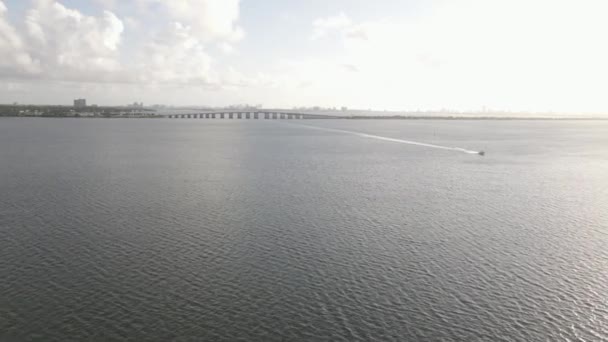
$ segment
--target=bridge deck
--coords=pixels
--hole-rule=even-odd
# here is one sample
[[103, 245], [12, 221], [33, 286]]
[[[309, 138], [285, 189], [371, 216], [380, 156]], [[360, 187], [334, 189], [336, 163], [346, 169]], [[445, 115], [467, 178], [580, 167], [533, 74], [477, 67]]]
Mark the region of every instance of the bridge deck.
[[330, 119], [341, 118], [341, 117], [328, 115], [304, 113], [283, 112], [267, 111], [220, 111], [216, 112], [205, 112], [185, 114], [165, 114], [160, 116], [171, 118], [179, 118], [186, 119], [184, 118], [205, 119], [252, 119], [254, 120], [259, 119], [271, 120], [314, 119]]

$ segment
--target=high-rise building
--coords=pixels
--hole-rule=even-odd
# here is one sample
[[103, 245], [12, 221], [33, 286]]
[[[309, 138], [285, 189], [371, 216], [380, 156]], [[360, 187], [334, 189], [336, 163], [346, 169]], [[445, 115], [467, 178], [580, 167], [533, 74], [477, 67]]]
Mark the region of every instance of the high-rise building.
[[79, 108], [83, 108], [87, 106], [86, 103], [86, 99], [75, 99], [74, 102], [74, 107]]

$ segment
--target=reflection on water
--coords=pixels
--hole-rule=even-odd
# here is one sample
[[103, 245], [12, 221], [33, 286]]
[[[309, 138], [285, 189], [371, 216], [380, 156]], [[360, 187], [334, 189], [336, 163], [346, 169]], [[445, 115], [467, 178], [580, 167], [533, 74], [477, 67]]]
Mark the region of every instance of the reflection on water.
[[[0, 119], [0, 326], [0, 340], [179, 340], [344, 340], [552, 340], [571, 339], [600, 340], [608, 338], [608, 229], [608, 122], [476, 121], [306, 121], [327, 131], [265, 121], [24, 119]], [[358, 137], [331, 129], [489, 152], [484, 157]]]

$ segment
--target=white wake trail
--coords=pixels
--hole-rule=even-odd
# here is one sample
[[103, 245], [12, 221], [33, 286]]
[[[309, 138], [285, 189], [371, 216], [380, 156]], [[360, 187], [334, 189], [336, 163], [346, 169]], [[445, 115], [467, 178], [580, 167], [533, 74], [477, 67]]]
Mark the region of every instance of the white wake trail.
[[393, 138], [380, 136], [359, 132], [336, 129], [314, 126], [299, 124], [294, 124], [294, 125], [307, 128], [320, 130], [354, 135], [362, 137], [380, 140], [393, 142], [405, 144], [414, 145], [432, 148], [445, 150], [456, 151], [465, 153], [470, 154], [478, 154], [481, 152], [465, 149], [465, 148], [445, 146], [414, 141]]

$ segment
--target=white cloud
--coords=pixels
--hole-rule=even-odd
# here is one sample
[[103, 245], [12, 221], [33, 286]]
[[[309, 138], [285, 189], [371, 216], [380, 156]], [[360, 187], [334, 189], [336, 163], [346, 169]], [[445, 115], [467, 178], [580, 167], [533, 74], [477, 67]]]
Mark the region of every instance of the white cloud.
[[226, 42], [222, 42], [224, 43], [219, 44], [219, 48], [224, 54], [229, 55], [233, 53], [235, 51], [234, 46]]
[[[220, 51], [228, 54], [234, 51], [233, 43], [242, 36], [242, 31], [236, 24], [238, 17], [238, 1], [181, 1], [139, 0], [146, 3], [153, 2], [166, 6], [170, 11], [172, 21], [145, 32], [139, 22], [131, 17], [124, 18], [127, 28], [137, 32], [128, 49], [122, 45], [125, 38], [125, 24], [115, 13], [106, 10], [96, 16], [86, 15], [75, 9], [69, 8], [54, 0], [34, 0], [23, 19], [23, 30], [17, 31], [6, 19], [7, 7], [0, 1], [0, 60], [0, 76], [15, 78], [80, 82], [168, 84], [179, 85], [203, 86], [209, 89], [222, 87], [221, 81], [234, 80], [235, 71], [226, 69], [226, 76], [221, 74], [207, 50], [207, 45], [216, 44]], [[241, 74], [238, 82], [231, 82], [230, 87], [247, 83]], [[114, 2], [101, 1], [107, 5]]]
[[[138, 11], [137, 3], [131, 4], [133, 12], [125, 12], [131, 16], [120, 17], [109, 10], [87, 15], [75, 8], [66, 7], [61, 0], [32, 0], [23, 17], [13, 16], [14, 25], [9, 22], [5, 3], [0, 0], [0, 85], [8, 84], [0, 97], [4, 101], [68, 101], [74, 95], [94, 97], [101, 96], [111, 103], [127, 98], [163, 102], [170, 98], [192, 103], [199, 102], [202, 93], [214, 92], [218, 94], [237, 93], [243, 88], [256, 86], [266, 81], [257, 76], [250, 77], [212, 57], [210, 49], [220, 54], [233, 54], [235, 45], [245, 34], [238, 24], [240, 2], [231, 0], [185, 1], [139, 0], [142, 10], [154, 3], [149, 10], [150, 17]], [[97, 0], [98, 4], [113, 6], [117, 9], [125, 9], [114, 1]], [[28, 89], [37, 94], [36, 98], [24, 98], [24, 92], [18, 89]], [[220, 101], [220, 95], [213, 95], [213, 101]], [[132, 13], [140, 13], [136, 20]]]
[[334, 31], [343, 31], [349, 29], [353, 24], [350, 18], [342, 12], [338, 14], [333, 16], [321, 18], [316, 19], [313, 23], [313, 33], [311, 37], [314, 40], [322, 38]]
[[161, 16], [166, 15], [170, 25], [161, 25], [161, 30], [151, 34], [150, 38], [136, 55], [135, 76], [139, 82], [148, 82], [171, 83], [177, 85], [191, 85], [200, 86], [210, 89], [220, 89], [226, 86], [234, 87], [248, 82], [240, 82], [229, 84], [223, 84], [234, 78], [230, 68], [222, 70], [208, 51], [209, 46], [213, 44], [224, 54], [232, 54], [235, 50], [234, 44], [244, 36], [243, 30], [237, 25], [239, 17], [239, 0], [184, 0], [180, 1], [160, 0], [139, 0], [140, 5], [145, 9]]
[[[87, 11], [70, 8], [65, 0], [30, 0], [24, 16], [7, 12], [13, 9], [8, 1], [0, 0], [0, 81], [23, 85], [39, 91], [45, 87], [90, 84], [92, 89], [121, 89], [110, 94], [119, 99], [129, 89], [140, 90], [161, 97], [164, 89], [173, 89], [168, 98], [199, 99], [199, 92], [216, 91], [209, 101], [230, 98], [227, 94], [252, 102], [262, 101], [270, 105], [310, 105], [393, 108], [440, 108], [475, 109], [484, 106], [509, 109], [608, 110], [602, 83], [608, 76], [608, 46], [603, 42], [608, 23], [604, 18], [608, 5], [604, 0], [419, 0], [419, 10], [382, 13], [380, 5], [374, 19], [355, 20], [344, 13], [359, 13], [358, 18], [367, 15], [347, 8], [335, 15], [314, 20], [309, 30], [303, 33], [288, 26], [279, 34], [262, 30], [272, 30], [277, 26], [261, 24], [254, 32], [264, 33], [239, 46], [244, 34], [239, 21], [239, 0], [97, 0], [89, 2], [114, 11], [103, 11], [98, 7], [87, 7]], [[300, 23], [304, 16], [291, 10], [293, 23]]]
[[15, 29], [8, 21], [6, 17], [7, 9], [4, 3], [0, 0], [0, 57], [0, 75], [14, 76], [19, 74], [30, 75], [38, 73], [40, 69], [39, 64], [35, 61], [31, 57], [22, 38]]
[[553, 109], [576, 110], [608, 109], [608, 104], [601, 92], [603, 80], [608, 79], [608, 46], [602, 43], [608, 24], [602, 15], [608, 11], [608, 2], [597, 0], [568, 1], [564, 0], [505, 1], [493, 0], [465, 0], [456, 2], [435, 2], [435, 6], [421, 16], [407, 20], [391, 19], [355, 23], [343, 14], [314, 21], [312, 34], [314, 38], [338, 39], [341, 49], [334, 57], [336, 70], [345, 64], [355, 66], [359, 70], [354, 81], [342, 82], [329, 79], [327, 70], [310, 69], [312, 79], [323, 79], [340, 84], [352, 94], [366, 94], [365, 98], [375, 103], [384, 103], [388, 108], [447, 107], [464, 109], [479, 108], [484, 104], [509, 109], [549, 110]]
[[203, 44], [193, 35], [192, 28], [175, 22], [171, 28], [157, 35], [154, 40], [146, 44], [137, 59], [140, 61], [136, 67], [139, 82], [166, 82], [187, 85], [209, 85], [215, 83], [217, 79], [211, 67], [212, 59], [206, 52]]
[[111, 12], [105, 10], [100, 17], [86, 16], [76, 10], [70, 9], [55, 1], [49, 0], [36, 0], [27, 13], [25, 20], [26, 31], [24, 38], [28, 44], [27, 48], [32, 56], [41, 66], [42, 76], [53, 79], [72, 79], [89, 80], [99, 78], [103, 79], [111, 75], [106, 73], [120, 70], [119, 55], [119, 48], [124, 28], [122, 21]]
[[138, 0], [145, 3], [163, 6], [163, 13], [168, 13], [171, 19], [191, 28], [193, 35], [205, 42], [216, 40], [238, 41], [244, 37], [244, 31], [237, 24], [239, 17], [239, 0]]

